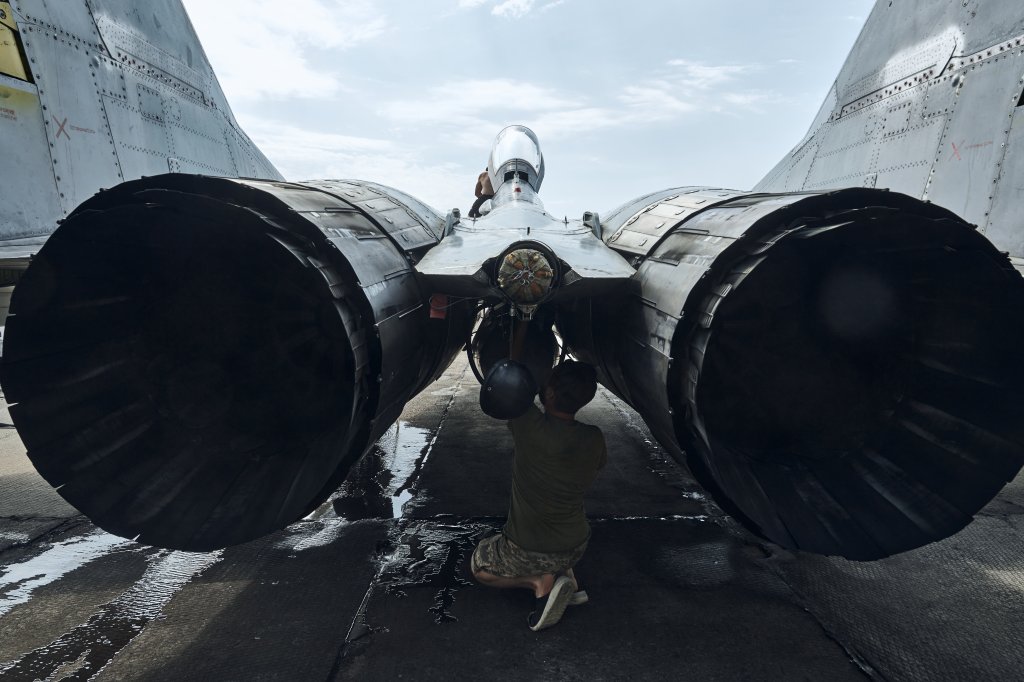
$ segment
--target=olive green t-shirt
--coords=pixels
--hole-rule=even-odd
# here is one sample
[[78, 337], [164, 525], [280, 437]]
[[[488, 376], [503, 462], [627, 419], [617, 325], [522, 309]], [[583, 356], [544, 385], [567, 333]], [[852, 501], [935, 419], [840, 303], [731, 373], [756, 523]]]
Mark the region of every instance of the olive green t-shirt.
[[512, 492], [508, 519], [504, 531], [506, 536], [524, 549], [539, 552], [561, 552], [576, 548], [589, 538], [590, 530], [585, 514], [583, 496], [607, 461], [604, 436], [598, 427], [547, 415], [532, 405], [524, 415], [508, 423], [515, 442]]

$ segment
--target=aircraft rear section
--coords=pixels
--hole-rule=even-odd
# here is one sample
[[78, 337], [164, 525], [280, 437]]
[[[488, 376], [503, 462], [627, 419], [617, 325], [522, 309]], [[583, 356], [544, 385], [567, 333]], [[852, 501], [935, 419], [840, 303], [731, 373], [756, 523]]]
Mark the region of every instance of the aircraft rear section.
[[287, 525], [311, 511], [336, 489], [352, 464], [397, 418], [406, 402], [447, 368], [467, 338], [470, 318], [459, 306], [449, 310], [446, 319], [432, 319], [412, 269], [412, 258], [437, 242], [440, 218], [407, 198], [380, 187], [353, 183], [318, 183], [318, 187], [177, 175], [132, 182], [100, 194], [77, 210], [46, 244], [16, 290], [3, 356], [3, 387], [20, 434], [38, 471], [71, 503], [106, 530], [153, 545], [202, 551], [247, 541]]
[[559, 327], [576, 354], [600, 366], [605, 383], [638, 410], [662, 444], [673, 446], [718, 503], [753, 531], [785, 547], [870, 561], [955, 534], [1019, 471], [1024, 460], [1024, 357], [1024, 282], [1003, 255], [971, 227], [946, 210], [897, 194], [859, 188], [824, 194], [750, 195], [691, 189], [662, 193], [606, 221], [606, 242], [638, 258], [637, 292], [617, 301], [594, 301], [562, 316]]

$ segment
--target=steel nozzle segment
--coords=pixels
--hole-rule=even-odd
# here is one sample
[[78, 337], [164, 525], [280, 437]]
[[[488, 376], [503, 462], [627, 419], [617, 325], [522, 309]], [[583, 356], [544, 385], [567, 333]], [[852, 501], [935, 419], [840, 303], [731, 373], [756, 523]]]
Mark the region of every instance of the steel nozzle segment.
[[[592, 302], [561, 313], [558, 327], [576, 356], [598, 366], [604, 383], [639, 411], [659, 441], [686, 464], [720, 505], [754, 532], [784, 547], [863, 560], [880, 558], [945, 538], [959, 530], [1022, 468], [1024, 450], [1024, 279], [988, 240], [949, 211], [906, 196], [880, 190], [857, 188], [818, 194], [741, 194], [698, 188], [677, 188], [628, 205], [609, 220], [610, 243], [643, 258], [634, 281], [636, 291], [614, 300]], [[636, 250], [653, 238], [649, 251]]]
[[[364, 256], [360, 277], [343, 253], [348, 235], [368, 235], [376, 226], [366, 215], [320, 191], [277, 183], [249, 183], [171, 175], [128, 184], [96, 197], [74, 213], [46, 244], [16, 290], [3, 356], [3, 387], [20, 434], [37, 469], [72, 504], [106, 530], [153, 545], [192, 550], [207, 550], [253, 539], [300, 519], [330, 494], [350, 466], [388, 425], [442, 355], [430, 334], [428, 316], [410, 270], [406, 280], [396, 274], [409, 267], [403, 252], [375, 238], [376, 251]], [[405, 339], [405, 351], [382, 349], [391, 337], [360, 284], [375, 286], [375, 301], [398, 310], [423, 308], [423, 316], [408, 313], [393, 337]], [[372, 275], [375, 263], [391, 279], [376, 286]], [[304, 203], [332, 211], [303, 217]], [[331, 241], [315, 220], [330, 221]]]
[[747, 243], [744, 253], [724, 268], [694, 309], [696, 324], [681, 335], [672, 354], [682, 370], [678, 375], [676, 430], [695, 472], [727, 508], [768, 538], [787, 547], [868, 560], [911, 549], [956, 533], [1019, 471], [1024, 460], [1024, 282], [990, 243], [963, 222], [878, 207], [786, 225]]

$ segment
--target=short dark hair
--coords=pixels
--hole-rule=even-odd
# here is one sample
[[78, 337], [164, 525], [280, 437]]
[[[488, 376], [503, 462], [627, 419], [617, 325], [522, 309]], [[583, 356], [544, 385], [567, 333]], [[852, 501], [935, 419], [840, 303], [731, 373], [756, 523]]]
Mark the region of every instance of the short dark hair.
[[552, 389], [553, 394], [551, 406], [560, 412], [574, 414], [592, 400], [597, 392], [596, 369], [591, 365], [570, 360], [566, 360], [553, 369], [548, 379], [546, 386]]

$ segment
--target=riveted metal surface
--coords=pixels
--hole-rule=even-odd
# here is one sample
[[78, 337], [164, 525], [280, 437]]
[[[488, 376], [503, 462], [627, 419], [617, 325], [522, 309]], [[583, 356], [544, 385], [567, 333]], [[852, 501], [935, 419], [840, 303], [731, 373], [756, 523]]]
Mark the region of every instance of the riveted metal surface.
[[[1024, 231], [1021, 220], [1021, 203], [1020, 196], [1008, 191], [997, 191], [994, 196], [986, 234], [995, 243], [1000, 245], [1012, 254], [1024, 254]], [[996, 182], [1002, 184], [1004, 178], [1024, 178], [1024, 106], [1017, 106], [1014, 111], [1004, 158]], [[1018, 87], [1024, 90], [1024, 77]], [[1024, 99], [1022, 95], [1018, 94], [1018, 100]]]
[[647, 203], [636, 211], [633, 203], [617, 210], [603, 222], [604, 231], [603, 240], [613, 249], [628, 254], [644, 256], [652, 252], [663, 239], [692, 216], [743, 194], [740, 192], [707, 188], [675, 188], [643, 198]]
[[[834, 188], [857, 185], [887, 188], [940, 204], [986, 231], [995, 207], [1015, 206], [1021, 202], [1021, 166], [1003, 161], [1012, 157], [1018, 140], [1009, 133], [1019, 100], [1024, 70], [1024, 15], [1017, 4], [973, 1], [960, 3], [877, 3], [808, 136], [756, 186], [755, 191]], [[997, 247], [1022, 257], [1021, 223], [1008, 224], [1004, 207], [1000, 223], [993, 237]]]
[[315, 181], [308, 184], [347, 201], [372, 216], [381, 229], [390, 236], [403, 251], [417, 251], [434, 246], [440, 241], [443, 222], [443, 218], [424, 203], [397, 190], [378, 184], [352, 180], [339, 181]]
[[[1008, 115], [1013, 113], [1020, 90], [1020, 77], [1024, 70], [1024, 59], [1005, 57], [992, 59], [973, 67], [965, 74], [955, 106], [948, 119], [934, 164], [933, 177], [927, 187], [927, 195], [955, 212], [970, 223], [978, 225], [985, 233], [1010, 130]], [[998, 126], [979, 129], [978, 122], [991, 113], [994, 107], [1004, 113]], [[965, 192], [964, 187], [972, 187], [975, 191]]]
[[[1, 239], [51, 234], [58, 220], [102, 188], [115, 186], [124, 180], [174, 171], [223, 176], [280, 177], [272, 165], [239, 128], [179, 0], [155, 0], [146, 4], [145, 12], [123, 3], [93, 1], [59, 2], [40, 0], [21, 0], [11, 5], [22, 29], [23, 44], [39, 104], [37, 112], [17, 110], [17, 124], [0, 115], [1, 139], [18, 147], [3, 156], [25, 155], [51, 165], [49, 174], [31, 173], [25, 164], [15, 165], [22, 170], [7, 183], [10, 198], [0, 210]], [[44, 128], [46, 139], [8, 134], [30, 122]], [[54, 200], [43, 200], [38, 197], [44, 186], [51, 186]]]

